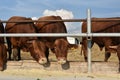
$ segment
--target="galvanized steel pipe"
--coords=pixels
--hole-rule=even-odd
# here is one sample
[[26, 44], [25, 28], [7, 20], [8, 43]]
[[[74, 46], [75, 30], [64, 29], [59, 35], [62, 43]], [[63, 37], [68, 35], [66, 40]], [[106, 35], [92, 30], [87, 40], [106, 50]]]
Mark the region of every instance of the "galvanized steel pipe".
[[[91, 73], [92, 69], [91, 56], [91, 38], [87, 38], [87, 49], [88, 55], [87, 53], [88, 57], [88, 73]], [[91, 12], [89, 8], [87, 11], [87, 34], [90, 34], [91, 32]], [[90, 37], [92, 36], [88, 36], [86, 37]]]

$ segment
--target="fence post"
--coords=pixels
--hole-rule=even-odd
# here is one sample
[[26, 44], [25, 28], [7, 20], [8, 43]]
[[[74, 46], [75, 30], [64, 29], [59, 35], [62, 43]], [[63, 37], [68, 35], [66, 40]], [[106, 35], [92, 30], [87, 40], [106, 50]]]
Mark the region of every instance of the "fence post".
[[91, 73], [92, 71], [91, 57], [91, 34], [90, 36], [91, 32], [91, 12], [89, 8], [87, 11], [87, 35], [88, 33], [87, 40], [87, 44], [88, 48], [87, 46], [88, 59], [88, 73]]

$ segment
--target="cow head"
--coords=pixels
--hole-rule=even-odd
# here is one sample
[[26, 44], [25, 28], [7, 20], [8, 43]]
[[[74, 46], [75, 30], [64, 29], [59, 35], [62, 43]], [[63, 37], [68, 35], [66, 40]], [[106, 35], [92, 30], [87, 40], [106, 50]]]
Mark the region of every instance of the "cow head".
[[46, 50], [44, 43], [40, 41], [35, 40], [27, 42], [29, 44], [29, 48], [31, 55], [38, 63], [43, 64], [47, 63], [47, 60], [45, 56], [45, 48]]
[[67, 62], [67, 58], [68, 46], [69, 45], [67, 41], [68, 40], [62, 39], [57, 39], [54, 44], [54, 52], [58, 60], [58, 63], [63, 64], [65, 64]]
[[7, 61], [7, 50], [5, 45], [4, 44], [0, 44], [0, 71], [3, 71], [5, 69]]

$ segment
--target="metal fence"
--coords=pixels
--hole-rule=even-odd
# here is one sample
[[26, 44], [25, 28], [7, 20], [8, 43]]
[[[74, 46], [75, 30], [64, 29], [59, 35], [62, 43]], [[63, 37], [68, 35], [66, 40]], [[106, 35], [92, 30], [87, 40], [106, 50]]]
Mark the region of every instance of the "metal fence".
[[[12, 33], [8, 33], [10, 34], [4, 33], [5, 34], [0, 34], [0, 37], [12, 37], [10, 36], [15, 37], [19, 37], [17, 36], [22, 37], [36, 37], [34, 36], [43, 37], [99, 37], [103, 36], [108, 37], [120, 37], [120, 33], [91, 33], [91, 22], [93, 21], [97, 22], [97, 21], [101, 22], [99, 21], [103, 22], [101, 21], [107, 21], [105, 22], [110, 21], [120, 21], [120, 19], [100, 19], [94, 20], [96, 19], [91, 20], [91, 12], [89, 8], [87, 11], [87, 19], [70, 19], [56, 20], [40, 20], [42, 21], [34, 20], [27, 20], [21, 21], [23, 20], [19, 21], [0, 21], [3, 23], [10, 23], [19, 22], [17, 23], [24, 22], [79, 22], [86, 21], [87, 23], [87, 33], [70, 34], [64, 33], [48, 33], [50, 34], [44, 33], [16, 33], [18, 34], [14, 33], [16, 34]], [[88, 73], [92, 72], [92, 68], [91, 65], [92, 67], [91, 58], [91, 46], [90, 48], [91, 44], [91, 39], [88, 39]]]

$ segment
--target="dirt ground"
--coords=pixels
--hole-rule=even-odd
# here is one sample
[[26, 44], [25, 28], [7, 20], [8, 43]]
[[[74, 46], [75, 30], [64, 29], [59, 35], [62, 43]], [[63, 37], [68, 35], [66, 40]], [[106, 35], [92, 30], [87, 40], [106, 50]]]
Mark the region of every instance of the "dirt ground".
[[94, 73], [90, 74], [86, 73], [68, 73], [61, 71], [54, 71], [50, 72], [52, 71], [40, 70], [32, 69], [30, 70], [7, 70], [3, 72], [0, 72], [0, 80], [120, 80], [120, 74], [100, 74]]

